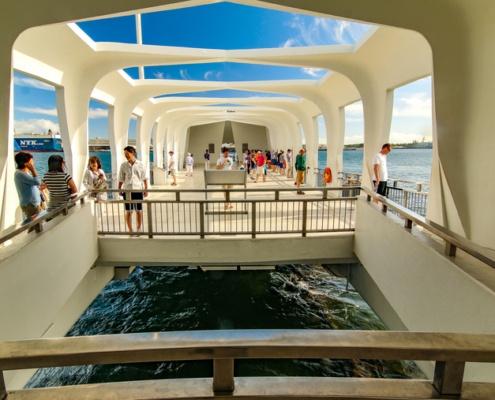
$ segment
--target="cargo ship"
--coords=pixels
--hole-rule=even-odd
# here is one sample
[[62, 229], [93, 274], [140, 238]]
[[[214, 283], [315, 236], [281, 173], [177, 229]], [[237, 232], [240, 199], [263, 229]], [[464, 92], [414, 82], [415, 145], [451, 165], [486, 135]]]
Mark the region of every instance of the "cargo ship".
[[62, 141], [59, 133], [54, 133], [50, 130], [46, 133], [32, 133], [14, 134], [14, 151], [45, 152], [62, 152], [63, 150]]

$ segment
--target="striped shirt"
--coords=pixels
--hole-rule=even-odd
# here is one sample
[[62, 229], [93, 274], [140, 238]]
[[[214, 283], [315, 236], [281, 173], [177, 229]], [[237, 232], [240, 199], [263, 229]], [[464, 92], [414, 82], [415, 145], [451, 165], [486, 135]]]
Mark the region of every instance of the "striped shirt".
[[71, 191], [70, 186], [69, 188], [68, 183], [72, 178], [70, 175], [64, 172], [52, 172], [45, 173], [43, 180], [47, 186], [51, 197], [54, 197], [68, 199], [70, 195]]

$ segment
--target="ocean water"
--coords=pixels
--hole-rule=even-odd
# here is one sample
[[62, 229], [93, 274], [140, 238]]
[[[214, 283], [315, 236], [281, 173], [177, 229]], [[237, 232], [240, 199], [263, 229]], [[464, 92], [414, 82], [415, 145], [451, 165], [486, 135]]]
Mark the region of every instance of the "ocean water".
[[[388, 156], [388, 161], [389, 177], [395, 179], [400, 179], [417, 182], [430, 182], [432, 153], [432, 149], [393, 149]], [[362, 174], [363, 151], [357, 150], [355, 151], [343, 151], [343, 168], [345, 172], [357, 173]], [[47, 162], [50, 155], [64, 153], [33, 153], [36, 169], [41, 177], [47, 171]], [[90, 156], [95, 155], [99, 157], [102, 164], [103, 170], [107, 173], [111, 172], [116, 173], [119, 171], [111, 171], [111, 152], [91, 152]], [[318, 166], [323, 170], [326, 166], [327, 151], [318, 151]], [[150, 161], [153, 162], [153, 153], [151, 153]]]
[[[430, 182], [432, 155], [432, 149], [394, 149], [387, 155], [387, 163], [389, 174], [389, 178], [406, 180], [416, 182]], [[362, 174], [363, 151], [359, 150], [353, 151], [343, 151], [343, 168], [344, 172], [357, 173]], [[327, 151], [318, 151], [318, 167], [324, 169], [326, 166]]]
[[[322, 265], [279, 265], [274, 271], [212, 271], [190, 270], [184, 267], [154, 267], [138, 268], [124, 281], [113, 281], [109, 283], [71, 329], [67, 336], [191, 330], [246, 329], [302, 329], [385, 330], [384, 326], [363, 299], [354, 291], [346, 291], [346, 280], [332, 276]], [[235, 365], [236, 376], [325, 376], [348, 377], [422, 378], [422, 374], [412, 362], [369, 360], [324, 360], [238, 360]], [[164, 379], [212, 376], [212, 363], [208, 361], [195, 362], [191, 361], [119, 365], [49, 368], [38, 371], [27, 386], [36, 387], [150, 379]]]

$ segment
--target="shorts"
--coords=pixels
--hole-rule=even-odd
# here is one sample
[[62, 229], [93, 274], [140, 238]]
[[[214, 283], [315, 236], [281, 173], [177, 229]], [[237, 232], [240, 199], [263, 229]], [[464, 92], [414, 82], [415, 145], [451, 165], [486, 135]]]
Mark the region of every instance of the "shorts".
[[264, 168], [262, 167], [257, 167], [256, 170], [256, 174], [259, 175], [263, 175], [264, 173]]
[[[135, 210], [138, 211], [142, 211], [142, 203], [125, 203], [125, 210], [127, 211], [131, 211]], [[144, 199], [144, 193], [140, 192], [134, 192], [129, 194], [131, 195], [130, 200], [142, 200]], [[128, 193], [126, 193], [126, 200], [129, 200], [128, 197]]]
[[304, 175], [305, 171], [299, 170], [297, 170], [296, 181], [296, 182], [303, 183], [304, 181]]
[[20, 206], [22, 211], [27, 219], [41, 212], [41, 209], [40, 204], [29, 204], [25, 206]]
[[[386, 197], [387, 193], [387, 181], [380, 181], [377, 187], [376, 193], [382, 196]], [[376, 181], [373, 181], [375, 185], [376, 185]]]
[[170, 172], [171, 177], [172, 176], [176, 176], [176, 169], [171, 169], [169, 170]]
[[279, 167], [283, 169], [284, 168], [284, 164], [285, 163], [281, 162], [279, 163]]

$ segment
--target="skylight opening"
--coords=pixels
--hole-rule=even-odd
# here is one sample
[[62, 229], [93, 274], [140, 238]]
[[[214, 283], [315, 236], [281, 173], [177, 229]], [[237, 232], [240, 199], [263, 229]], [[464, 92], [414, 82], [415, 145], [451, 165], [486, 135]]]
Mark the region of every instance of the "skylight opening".
[[[306, 68], [290, 67], [240, 63], [223, 62], [219, 63], [208, 63], [181, 65], [149, 66], [144, 67], [144, 79], [151, 79], [184, 80], [191, 81], [232, 82], [255, 81], [280, 80], [319, 80], [328, 72], [327, 70]], [[140, 79], [138, 66], [124, 69], [124, 71], [133, 79]]]
[[223, 89], [225, 90], [221, 90], [201, 91], [180, 93], [172, 94], [168, 94], [154, 97], [156, 98], [154, 99], [175, 97], [196, 98], [276, 98], [280, 97], [287, 98], [297, 99], [300, 97], [292, 95], [276, 93], [260, 92], [237, 90]]
[[125, 16], [87, 21], [77, 23], [80, 29], [84, 31], [94, 42], [109, 42], [131, 44], [137, 44], [136, 21], [136, 17], [133, 15], [129, 16]]
[[[227, 50], [321, 46], [330, 45], [354, 44], [370, 29], [369, 25], [328, 18], [318, 17], [226, 2], [204, 5], [141, 14], [141, 28], [142, 44], [147, 45]], [[137, 44], [136, 15], [108, 18], [76, 23], [94, 42], [107, 42]]]

